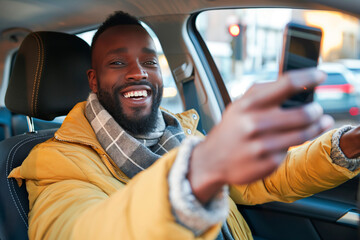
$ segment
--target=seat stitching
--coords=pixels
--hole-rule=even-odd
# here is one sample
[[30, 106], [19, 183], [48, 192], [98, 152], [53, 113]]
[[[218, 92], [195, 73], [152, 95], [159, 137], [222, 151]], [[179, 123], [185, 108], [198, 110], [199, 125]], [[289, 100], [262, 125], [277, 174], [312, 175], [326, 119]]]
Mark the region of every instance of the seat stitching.
[[35, 95], [37, 80], [40, 67], [41, 55], [41, 49], [39, 39], [37, 34], [36, 34], [31, 35], [35, 38], [38, 48], [38, 59], [36, 67], [36, 72], [35, 72], [33, 88], [31, 103], [31, 114], [34, 115], [35, 111], [33, 103], [35, 98]]
[[[19, 145], [15, 151], [14, 151], [10, 166], [12, 166], [13, 161], [16, 154], [16, 153], [21, 146], [22, 145], [35, 140], [47, 137], [48, 136], [35, 136], [37, 137], [32, 137], [25, 139], [17, 144], [15, 145]], [[23, 208], [21, 204], [19, 204], [24, 215], [26, 219], [26, 221], [23, 217], [13, 195], [13, 194], [10, 189], [10, 194], [11, 192], [12, 199], [19, 213], [27, 228], [28, 228], [28, 226], [27, 221], [28, 217], [25, 210]], [[16, 184], [12, 183], [12, 187], [14, 192], [16, 193], [14, 185]], [[10, 180], [8, 179], [7, 178], [9, 189], [10, 187]], [[15, 194], [16, 197], [19, 202], [20, 202], [20, 200], [17, 194]], [[11, 148], [14, 149], [14, 148], [15, 147]], [[9, 174], [8, 172], [7, 175]]]
[[[13, 161], [16, 154], [16, 153], [21, 146], [22, 145], [35, 140], [43, 138], [47, 138], [50, 136], [44, 136], [46, 135], [42, 136], [38, 136], [34, 137], [32, 136], [21, 141], [15, 145], [13, 146], [9, 152], [6, 163], [6, 174], [8, 177], [9, 173], [8, 169], [9, 163], [9, 156], [11, 155], [14, 155], [13, 156], [11, 160], [10, 166], [12, 166]], [[18, 206], [14, 196], [11, 190], [11, 186], [12, 187], [14, 192], [16, 193], [14, 185], [14, 183], [12, 183], [12, 186], [9, 178], [7, 178], [8, 188], [15, 206], [16, 206], [17, 210], [25, 224], [25, 225], [28, 229], [28, 225], [27, 221], [28, 217], [25, 210], [22, 207], [20, 203], [20, 206], [22, 211], [25, 216], [26, 220], [24, 218]], [[19, 202], [20, 202], [20, 200], [17, 194], [14, 195], [16, 196], [16, 197]], [[16, 148], [17, 148], [14, 152], [13, 154], [12, 153], [15, 147]]]
[[40, 61], [41, 59], [40, 65], [40, 69], [39, 74], [37, 80], [38, 80], [36, 86], [35, 97], [34, 102], [35, 100], [34, 107], [34, 113], [37, 113], [38, 107], [38, 97], [40, 84], [41, 78], [42, 73], [44, 64], [44, 56], [45, 52], [44, 45], [42, 39], [38, 34], [39, 33], [34, 33], [38, 36], [40, 47], [41, 56]]
[[[17, 147], [19, 145], [23, 144], [24, 142], [32, 139], [32, 137], [29, 137], [19, 142], [13, 146], [9, 152], [6, 163], [6, 176], [10, 175], [9, 174], [9, 170], [8, 172], [9, 166], [9, 158], [12, 153], [13, 149]], [[11, 190], [10, 181], [8, 177], [7, 180], [9, 191], [11, 195], [13, 201], [20, 215], [26, 226], [27, 228], [28, 226], [21, 213], [18, 207], [14, 197]], [[25, 212], [23, 209], [22, 210]]]
[[[21, 145], [26, 143], [37, 139], [38, 138], [45, 137], [43, 136], [39, 137], [35, 137], [35, 138], [31, 136], [31, 137], [25, 139], [21, 141], [11, 148], [10, 153], [8, 156], [6, 164], [6, 171], [7, 177], [9, 174], [8, 169], [9, 157], [11, 154], [14, 148], [18, 148], [14, 151], [14, 154], [12, 155], [15, 156], [17, 151]], [[11, 183], [9, 179], [7, 178], [8, 185], [10, 194], [11, 194], [13, 202], [17, 209], [20, 215], [26, 226], [27, 227], [28, 227], [27, 223], [24, 219], [16, 202], [12, 192], [11, 189], [10, 183]], [[21, 209], [27, 220], [27, 215], [25, 210], [22, 207], [20, 203]], [[12, 166], [13, 161], [14, 157], [12, 158], [10, 166]], [[15, 192], [16, 192], [15, 190], [14, 183], [12, 187], [14, 191]], [[16, 196], [19, 202], [20, 201], [17, 195]]]

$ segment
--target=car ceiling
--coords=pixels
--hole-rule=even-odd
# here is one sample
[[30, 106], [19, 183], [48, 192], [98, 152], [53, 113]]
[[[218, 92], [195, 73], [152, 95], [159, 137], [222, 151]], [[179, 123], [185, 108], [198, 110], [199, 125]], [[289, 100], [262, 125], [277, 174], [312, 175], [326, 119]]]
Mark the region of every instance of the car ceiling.
[[12, 0], [0, 0], [0, 75], [3, 71], [5, 58], [11, 49], [17, 48], [22, 38], [32, 31], [40, 31], [42, 30], [59, 31], [71, 33], [79, 32], [94, 28], [106, 18], [110, 14], [116, 10], [122, 10], [147, 21], [158, 16], [171, 15], [185, 15], [204, 10], [218, 8], [241, 7], [261, 7], [263, 6], [296, 7], [326, 9], [336, 8], [360, 17], [360, 5], [357, 0], [344, 0], [340, 1], [336, 0], [279, 0], [100, 0]]
[[357, 0], [294, 0], [290, 1], [286, 0], [269, 1], [263, 0], [101, 0], [60, 0], [0, 0], [0, 33], [10, 28], [20, 27], [28, 29], [32, 31], [45, 30], [51, 30], [71, 32], [92, 27], [103, 21], [105, 17], [115, 10], [122, 10], [141, 18], [144, 17], [174, 14], [187, 14], [202, 10], [221, 7], [244, 6], [298, 6], [321, 7], [318, 3], [328, 6], [344, 10], [357, 15], [360, 14], [360, 5]]

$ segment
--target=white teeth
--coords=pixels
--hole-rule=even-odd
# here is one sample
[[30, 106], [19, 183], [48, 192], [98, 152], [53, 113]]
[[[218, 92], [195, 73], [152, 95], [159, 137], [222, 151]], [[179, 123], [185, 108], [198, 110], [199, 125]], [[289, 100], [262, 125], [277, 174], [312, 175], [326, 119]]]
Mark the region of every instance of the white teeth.
[[126, 92], [124, 95], [125, 98], [138, 97], [147, 97], [147, 91], [145, 90], [141, 90], [139, 91], [134, 91]]

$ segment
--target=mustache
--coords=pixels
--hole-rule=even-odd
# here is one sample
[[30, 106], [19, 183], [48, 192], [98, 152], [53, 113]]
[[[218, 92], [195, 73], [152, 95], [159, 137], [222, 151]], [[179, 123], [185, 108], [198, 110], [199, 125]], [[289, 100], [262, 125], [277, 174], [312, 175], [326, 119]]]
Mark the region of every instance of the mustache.
[[145, 80], [142, 80], [134, 82], [129, 82], [121, 85], [115, 88], [114, 90], [115, 92], [119, 92], [126, 88], [131, 86], [142, 85], [146, 85], [150, 87], [153, 93], [155, 93], [155, 89], [156, 90], [154, 86], [149, 82]]

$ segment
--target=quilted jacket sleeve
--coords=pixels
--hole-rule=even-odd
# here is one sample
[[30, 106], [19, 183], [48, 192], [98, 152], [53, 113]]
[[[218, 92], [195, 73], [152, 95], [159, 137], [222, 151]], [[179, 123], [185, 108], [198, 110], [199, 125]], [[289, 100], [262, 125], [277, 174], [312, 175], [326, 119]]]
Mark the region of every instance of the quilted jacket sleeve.
[[[149, 168], [136, 176], [126, 185], [115, 179], [101, 161], [96, 152], [90, 148], [79, 148], [70, 144], [63, 144], [56, 147], [51, 142], [42, 144], [34, 149], [21, 167], [16, 169], [11, 173], [11, 177], [26, 179], [27, 188], [29, 193], [30, 207], [29, 222], [30, 220], [29, 235], [30, 239], [164, 239], [194, 239], [193, 233], [176, 223], [171, 211], [168, 195], [167, 175], [177, 153], [176, 149], [159, 160]], [[214, 239], [219, 231], [221, 223], [207, 230], [199, 239]]]
[[337, 130], [333, 130], [308, 143], [293, 149], [289, 152], [286, 159], [283, 163], [272, 175], [265, 179], [247, 185], [233, 186], [230, 189], [230, 194], [233, 200], [238, 204], [250, 205], [255, 204], [260, 204], [272, 201], [291, 202], [337, 186], [346, 181], [354, 177], [359, 173], [359, 169], [353, 172], [348, 170], [333, 163], [330, 157], [331, 143], [332, 134]]

